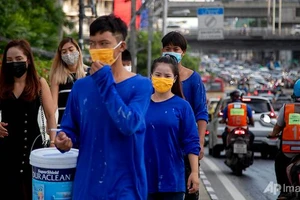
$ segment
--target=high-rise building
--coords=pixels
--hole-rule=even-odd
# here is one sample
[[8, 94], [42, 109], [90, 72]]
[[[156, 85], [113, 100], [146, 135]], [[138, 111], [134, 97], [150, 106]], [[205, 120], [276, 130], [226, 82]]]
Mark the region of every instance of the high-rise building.
[[[84, 6], [85, 6], [84, 11], [84, 15], [83, 32], [83, 36], [88, 38], [89, 34], [89, 26], [91, 22], [95, 19], [95, 13], [92, 12], [93, 8], [95, 10], [98, 16], [109, 14], [113, 12], [113, 0], [83, 0]], [[66, 29], [65, 32], [70, 33], [74, 31], [78, 32], [79, 30], [79, 0], [62, 0], [61, 3], [68, 20], [74, 23], [74, 29], [70, 30]]]

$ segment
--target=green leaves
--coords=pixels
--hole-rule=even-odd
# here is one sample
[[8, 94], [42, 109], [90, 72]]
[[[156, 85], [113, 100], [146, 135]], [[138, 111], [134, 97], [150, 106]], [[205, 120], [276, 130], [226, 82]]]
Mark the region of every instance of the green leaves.
[[11, 39], [25, 39], [29, 41], [31, 45], [42, 49], [49, 50], [55, 50], [60, 40], [60, 35], [59, 33], [62, 28], [65, 19], [65, 15], [61, 7], [57, 5], [55, 1], [51, 0], [45, 0], [41, 1], [37, 0], [5, 0], [5, 2], [0, 3], [0, 36], [2, 36]]
[[[66, 20], [65, 15], [61, 7], [53, 0], [0, 0], [0, 37], [11, 39], [25, 39], [29, 41], [32, 47], [36, 47], [40, 49], [55, 52], [61, 39], [61, 31]], [[40, 76], [44, 77], [47, 81], [52, 60], [41, 58], [35, 53], [35, 62], [36, 68]], [[7, 42], [0, 42], [0, 55], [2, 54]], [[1, 67], [2, 58], [0, 64]]]

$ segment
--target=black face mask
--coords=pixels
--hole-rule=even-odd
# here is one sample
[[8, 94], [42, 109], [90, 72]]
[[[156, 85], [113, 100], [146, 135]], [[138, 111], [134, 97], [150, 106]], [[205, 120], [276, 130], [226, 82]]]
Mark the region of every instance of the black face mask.
[[26, 62], [9, 62], [11, 63], [6, 63], [6, 65], [10, 72], [14, 77], [19, 78], [23, 76], [27, 70]]

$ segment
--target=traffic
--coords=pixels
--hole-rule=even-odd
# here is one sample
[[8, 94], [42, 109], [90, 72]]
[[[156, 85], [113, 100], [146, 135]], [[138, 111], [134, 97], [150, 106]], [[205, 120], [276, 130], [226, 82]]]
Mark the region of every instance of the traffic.
[[[212, 62], [202, 63], [203, 75], [202, 80], [206, 88], [207, 96], [207, 105], [209, 117], [209, 122], [207, 127], [206, 142], [206, 155], [201, 164], [202, 180], [212, 198], [216, 198], [224, 200], [239, 199], [300, 199], [298, 197], [300, 190], [298, 168], [299, 170], [299, 156], [287, 154], [290, 159], [284, 161], [279, 152], [283, 152], [281, 145], [281, 133], [287, 130], [287, 125], [278, 126], [278, 117], [283, 115], [281, 108], [296, 102], [295, 93], [300, 84], [297, 80], [297, 70], [286, 68], [281, 68], [271, 69], [266, 66], [244, 63], [236, 63], [228, 61], [226, 65], [222, 62], [211, 64]], [[289, 146], [285, 148], [298, 148], [297, 143], [298, 139], [296, 137], [292, 143], [289, 139], [287, 144], [297, 144], [291, 147]], [[286, 179], [289, 183], [280, 184], [278, 179]], [[277, 126], [281, 128], [279, 132], [275, 135]], [[286, 120], [282, 116], [280, 120]], [[297, 121], [295, 126], [298, 129]], [[299, 133], [294, 130], [294, 134]], [[282, 164], [283, 167], [277, 167]], [[283, 168], [284, 171], [278, 169]], [[287, 186], [290, 182], [291, 186]], [[293, 110], [290, 112], [297, 112]]]

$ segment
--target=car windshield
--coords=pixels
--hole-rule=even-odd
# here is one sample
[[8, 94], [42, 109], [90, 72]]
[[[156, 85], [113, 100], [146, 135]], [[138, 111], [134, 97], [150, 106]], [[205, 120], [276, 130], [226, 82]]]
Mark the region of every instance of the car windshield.
[[279, 98], [273, 103], [273, 107], [275, 111], [279, 111], [282, 106], [286, 103], [288, 103], [292, 102], [292, 99], [290, 98], [285, 98], [281, 97]]
[[247, 106], [248, 104], [251, 108], [253, 112], [254, 111], [255, 114], [260, 113], [270, 112], [271, 110], [270, 106], [266, 101], [262, 100], [257, 100], [259, 99], [253, 100], [252, 98], [251, 102], [247, 102]]
[[205, 86], [206, 90], [209, 91], [222, 91], [222, 84], [218, 82], [213, 82], [215, 83], [206, 83]]
[[293, 25], [292, 28], [295, 29], [300, 29], [300, 25]]
[[[244, 102], [245, 103], [251, 107], [252, 111], [254, 114], [258, 114], [262, 113], [269, 112], [271, 111], [271, 107], [269, 103], [268, 102], [268, 101], [261, 99], [250, 99], [250, 102], [249, 100]], [[231, 102], [228, 100], [227, 100], [225, 101], [225, 105], [227, 105]], [[226, 106], [222, 107], [225, 108], [225, 107]]]

